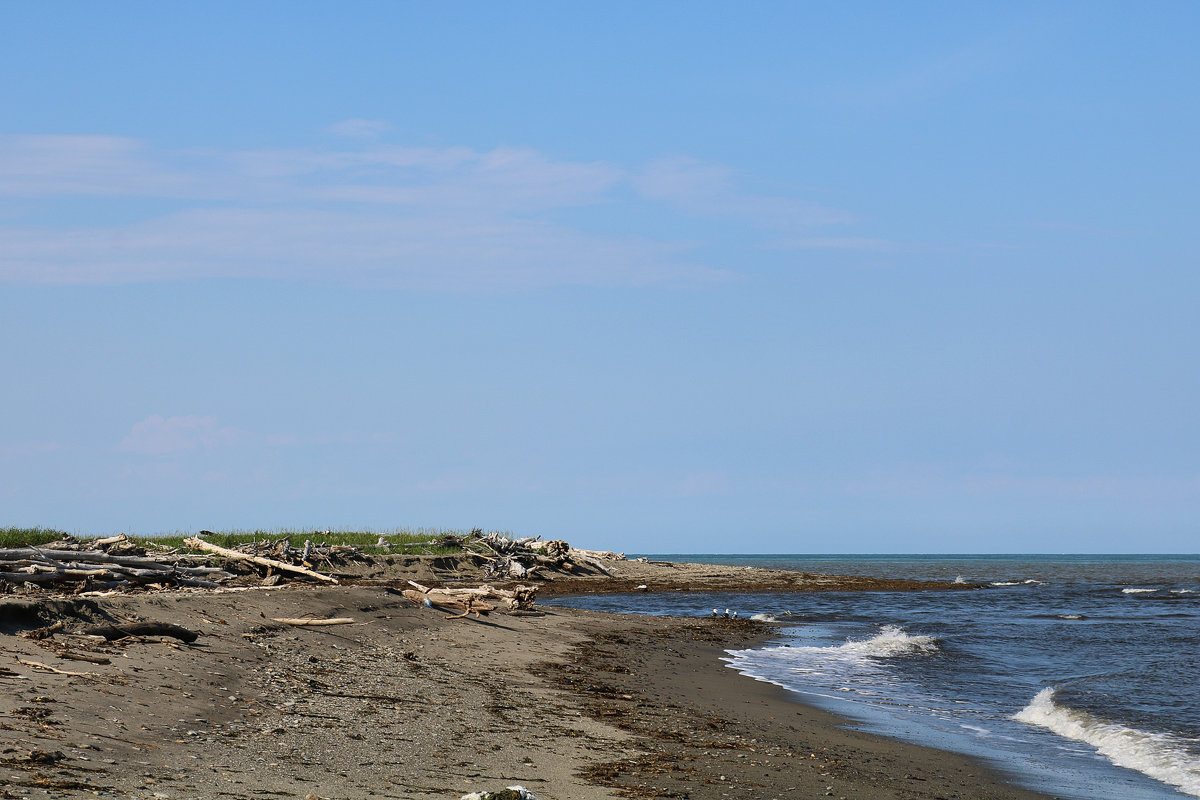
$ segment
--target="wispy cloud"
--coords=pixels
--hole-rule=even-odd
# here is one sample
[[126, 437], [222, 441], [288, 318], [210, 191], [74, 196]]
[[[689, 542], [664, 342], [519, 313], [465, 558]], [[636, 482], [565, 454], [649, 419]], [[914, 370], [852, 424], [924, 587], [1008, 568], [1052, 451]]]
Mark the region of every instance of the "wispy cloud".
[[844, 224], [854, 221], [852, 216], [846, 212], [791, 198], [748, 193], [739, 188], [746, 178], [726, 166], [689, 158], [678, 157], [657, 160], [633, 177], [633, 185], [648, 198], [659, 201], [684, 213], [700, 217], [731, 220], [757, 228], [785, 231], [809, 230], [815, 227]]
[[152, 415], [134, 424], [116, 448], [121, 451], [150, 456], [171, 456], [233, 443], [238, 440], [238, 433], [234, 428], [220, 426], [214, 416], [174, 416], [165, 418], [160, 415]]
[[104, 199], [104, 210], [76, 202], [47, 217], [0, 219], [0, 281], [40, 284], [103, 284], [222, 277], [305, 279], [448, 289], [566, 285], [626, 286], [704, 282], [731, 277], [696, 255], [705, 243], [589, 229], [586, 213], [563, 223], [563, 211], [626, 203], [631, 195], [673, 211], [784, 237], [812, 237], [823, 227], [847, 222], [848, 215], [800, 200], [744, 191], [745, 179], [725, 166], [675, 158], [636, 168], [602, 162], [558, 159], [528, 148], [409, 147], [374, 140], [387, 131], [385, 123], [347, 119], [333, 131], [358, 140], [341, 147], [244, 150], [163, 150], [134, 139], [105, 136], [0, 136], [0, 198]]
[[92, 135], [23, 135], [19, 136], [0, 136], [0, 196], [33, 198], [44, 197], [117, 197], [140, 196], [167, 197], [195, 196], [203, 193], [194, 176], [176, 171], [166, 165], [139, 140], [121, 137]]
[[384, 121], [354, 118], [341, 121], [329, 127], [328, 131], [334, 135], [352, 138], [369, 139], [378, 138], [390, 130], [392, 126]]

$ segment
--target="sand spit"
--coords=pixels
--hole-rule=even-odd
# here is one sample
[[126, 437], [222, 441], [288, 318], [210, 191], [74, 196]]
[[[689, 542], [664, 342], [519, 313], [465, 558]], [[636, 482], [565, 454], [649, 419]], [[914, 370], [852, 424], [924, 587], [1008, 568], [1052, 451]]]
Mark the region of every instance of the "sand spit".
[[[37, 595], [0, 600], [0, 797], [259, 798], [449, 798], [521, 784], [543, 800], [627, 797], [750, 798], [832, 797], [877, 798], [1033, 798], [963, 758], [845, 730], [836, 717], [789, 701], [779, 689], [737, 675], [718, 661], [723, 650], [765, 640], [771, 627], [748, 621], [654, 618], [553, 608], [459, 619], [411, 602], [384, 585], [297, 585], [150, 591], [91, 598]], [[554, 578], [553, 589], [634, 581], [657, 590], [775, 586], [779, 576], [749, 574], [744, 569], [620, 562], [611, 578]], [[113, 639], [71, 633], [88, 626], [149, 621], [179, 626], [200, 634], [191, 645], [169, 635]], [[43, 640], [20, 635], [57, 619], [64, 628]], [[340, 620], [336, 625], [300, 626], [274, 620]], [[359, 575], [349, 582], [375, 583], [381, 576]], [[411, 572], [431, 582], [435, 569]]]

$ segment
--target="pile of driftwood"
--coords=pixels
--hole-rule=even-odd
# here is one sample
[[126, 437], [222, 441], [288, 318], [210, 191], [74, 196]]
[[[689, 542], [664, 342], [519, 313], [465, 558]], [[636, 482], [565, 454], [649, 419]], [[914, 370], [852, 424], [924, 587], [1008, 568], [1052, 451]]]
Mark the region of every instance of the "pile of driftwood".
[[623, 553], [576, 548], [562, 540], [543, 541], [538, 537], [509, 538], [495, 532], [484, 534], [478, 528], [466, 537], [449, 536], [439, 541], [438, 545], [457, 547], [485, 561], [484, 572], [488, 577], [526, 579], [538, 579], [537, 572], [547, 567], [571, 573], [596, 570], [606, 575], [613, 574], [602, 562], [625, 560]]
[[[271, 585], [297, 579], [337, 584], [334, 568], [354, 562], [369, 562], [373, 559], [358, 546], [315, 543], [307, 539], [302, 546], [293, 545], [288, 537], [267, 538], [227, 548], [202, 538], [211, 532], [201, 531], [199, 536], [184, 539], [185, 548], [171, 548], [148, 541], [136, 544], [124, 536], [80, 540], [69, 536], [48, 545], [0, 548], [0, 593], [22, 588], [86, 593], [138, 588], [193, 587], [214, 588], [244, 576]], [[405, 546], [411, 548], [428, 545], [460, 551], [482, 568], [483, 578], [497, 580], [549, 580], [551, 572], [613, 574], [605, 562], [624, 560], [624, 554], [576, 548], [561, 540], [543, 541], [537, 538], [511, 538], [477, 529], [466, 535], [448, 535], [431, 542]], [[382, 536], [377, 547], [386, 550], [390, 544]], [[507, 603], [511, 598], [493, 596], [489, 599]], [[476, 608], [482, 608], [488, 599], [477, 598]]]
[[80, 540], [69, 537], [47, 545], [0, 549], [0, 592], [17, 587], [83, 592], [143, 588], [191, 587], [216, 588], [243, 575], [265, 576], [272, 582], [280, 582], [283, 575], [300, 576], [328, 583], [337, 583], [336, 578], [313, 570], [308, 559], [329, 558], [332, 547], [316, 548], [307, 543], [303, 549], [289, 547], [279, 559], [260, 555], [260, 551], [279, 552], [278, 542], [255, 542], [233, 549], [221, 547], [194, 536], [184, 541], [188, 547], [202, 553], [184, 552], [171, 548], [150, 552], [121, 535], [102, 539]]
[[236, 575], [221, 568], [207, 565], [208, 557], [183, 555], [151, 556], [129, 543], [125, 536], [81, 541], [69, 538], [41, 547], [0, 548], [0, 587], [24, 586], [43, 588], [102, 591], [137, 586], [153, 587], [184, 586], [212, 588]]

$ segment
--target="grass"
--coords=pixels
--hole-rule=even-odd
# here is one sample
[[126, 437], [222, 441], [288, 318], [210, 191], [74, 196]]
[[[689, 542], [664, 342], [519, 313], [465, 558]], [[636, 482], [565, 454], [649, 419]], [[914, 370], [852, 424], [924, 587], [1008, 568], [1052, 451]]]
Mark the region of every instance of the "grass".
[[[258, 541], [279, 541], [285, 539], [294, 547], [303, 547], [305, 541], [310, 541], [315, 545], [346, 545], [358, 547], [363, 553], [416, 553], [435, 554], [457, 552], [458, 548], [447, 548], [427, 544], [448, 535], [464, 536], [470, 531], [438, 528], [401, 528], [385, 531], [340, 529], [269, 529], [217, 531], [203, 537], [207, 542], [229, 548]], [[193, 534], [175, 533], [134, 538], [140, 544], [185, 548], [184, 539]], [[379, 546], [381, 537], [386, 544]]]
[[0, 531], [0, 548], [12, 548], [44, 545], [59, 540], [68, 533], [50, 528], [35, 527], [31, 528], [11, 527], [2, 527]]
[[[316, 545], [352, 545], [369, 554], [387, 553], [436, 554], [459, 552], [458, 548], [448, 548], [426, 544], [450, 535], [465, 536], [471, 532], [466, 530], [424, 527], [412, 528], [396, 528], [384, 531], [344, 529], [241, 529], [218, 531], [204, 537], [206, 541], [228, 548], [259, 541], [279, 541], [286, 538], [292, 546], [303, 547], [306, 540]], [[36, 546], [55, 542], [67, 533], [46, 528], [11, 528], [0, 528], [0, 547]], [[196, 533], [177, 531], [176, 532], [129, 537], [142, 547], [187, 549], [183, 541]], [[379, 541], [382, 536], [386, 546], [380, 546]], [[511, 532], [503, 531], [501, 535], [512, 536]]]

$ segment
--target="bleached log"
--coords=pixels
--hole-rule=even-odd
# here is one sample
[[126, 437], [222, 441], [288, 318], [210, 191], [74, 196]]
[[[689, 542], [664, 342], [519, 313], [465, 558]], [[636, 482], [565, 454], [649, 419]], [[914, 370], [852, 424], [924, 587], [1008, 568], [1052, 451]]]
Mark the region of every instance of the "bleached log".
[[477, 618], [496, 609], [491, 605], [477, 600], [473, 597], [467, 596], [463, 609], [460, 614], [448, 616], [447, 619], [458, 619], [467, 617], [470, 614], [474, 614]]
[[75, 561], [91, 563], [112, 564], [150, 569], [170, 569], [169, 565], [143, 557], [111, 555], [102, 551], [82, 550], [61, 550], [27, 547], [25, 548], [8, 548], [0, 549], [0, 561], [28, 560], [53, 561], [57, 562], [68, 561]]
[[625, 554], [612, 551], [603, 551], [577, 548], [572, 546], [569, 551], [571, 556], [580, 555], [584, 557], [599, 560], [626, 560]]
[[357, 621], [352, 618], [326, 618], [322, 619], [306, 618], [272, 618], [273, 622], [295, 626], [327, 626], [347, 624], [352, 624]]
[[63, 670], [41, 662], [27, 660], [18, 658], [17, 661], [26, 666], [56, 674], [74, 677], [89, 677], [95, 674], [90, 672], [76, 672]]
[[429, 605], [435, 608], [453, 608], [462, 609], [463, 613], [454, 618], [464, 617], [468, 613], [475, 613], [477, 617], [482, 613], [487, 613], [495, 609], [496, 607], [479, 599], [477, 595], [460, 595], [448, 594], [436, 589], [427, 593], [411, 589], [401, 591], [405, 597], [418, 605]]
[[487, 597], [496, 596], [507, 599], [515, 596], [514, 591], [499, 589], [487, 584], [477, 587], [449, 588], [443, 587], [433, 588], [425, 586], [413, 580], [407, 580], [408, 584], [426, 594], [435, 592], [449, 595]]
[[331, 576], [322, 574], [302, 566], [298, 566], [275, 560], [243, 553], [213, 544], [194, 537], [190, 537], [184, 541], [189, 546], [217, 554], [229, 559], [245, 561], [287, 572], [292, 572], [323, 581], [335, 584], [339, 583], [337, 579]]
[[403, 594], [418, 603], [427, 599], [436, 604], [450, 603], [461, 606], [468, 599], [501, 601], [511, 609], [525, 608], [533, 604], [537, 589], [531, 586], [519, 585], [512, 590], [500, 589], [486, 584], [479, 587], [449, 588], [430, 588], [409, 579], [409, 584], [418, 591], [404, 590]]
[[576, 550], [572, 550], [570, 556], [573, 561], [580, 561], [593, 567], [608, 576], [612, 576], [612, 572], [596, 559], [579, 554]]

